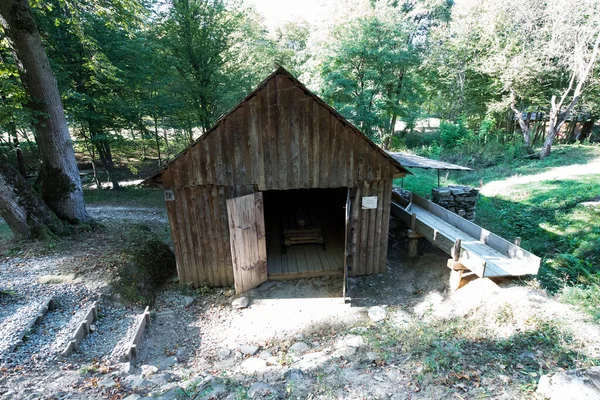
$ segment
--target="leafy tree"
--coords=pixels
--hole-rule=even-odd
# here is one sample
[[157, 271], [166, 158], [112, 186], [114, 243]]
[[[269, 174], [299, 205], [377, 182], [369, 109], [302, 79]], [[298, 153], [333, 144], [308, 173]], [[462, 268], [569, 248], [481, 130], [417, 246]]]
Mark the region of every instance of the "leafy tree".
[[[36, 24], [27, 0], [11, 0], [0, 2], [0, 22], [19, 68], [20, 79], [27, 94], [28, 108], [33, 111], [36, 140], [39, 146], [42, 159], [41, 180], [41, 193], [46, 204], [62, 219], [75, 223], [88, 221], [90, 218], [85, 209], [82, 189], [72, 144], [57, 85]], [[27, 202], [26, 198], [17, 198], [21, 194], [28, 196], [22, 191], [13, 193], [12, 203]], [[4, 177], [8, 183], [11, 177]]]
[[375, 141], [388, 148], [398, 119], [404, 120], [410, 128], [421, 114], [422, 110], [420, 106], [423, 102], [423, 89], [422, 80], [418, 71], [423, 51], [427, 48], [429, 30], [434, 24], [439, 15], [446, 15], [438, 11], [449, 5], [429, 4], [421, 1], [407, 2], [390, 7], [386, 5], [374, 8], [371, 14], [348, 21], [344, 21], [335, 27], [332, 33], [332, 44], [323, 64], [322, 72], [324, 81], [323, 91], [325, 98]]

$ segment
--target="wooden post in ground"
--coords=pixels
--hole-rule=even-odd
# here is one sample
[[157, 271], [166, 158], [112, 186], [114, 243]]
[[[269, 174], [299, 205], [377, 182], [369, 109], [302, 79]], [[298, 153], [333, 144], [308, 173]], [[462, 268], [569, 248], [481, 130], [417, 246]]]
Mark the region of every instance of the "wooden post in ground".
[[455, 290], [459, 288], [462, 279], [463, 273], [465, 268], [459, 263], [461, 244], [461, 239], [457, 238], [452, 249], [452, 256], [453, 258], [448, 261], [448, 265], [451, 269], [449, 282], [451, 290]]
[[415, 258], [418, 254], [418, 240], [423, 236], [416, 231], [416, 213], [412, 213], [411, 215], [410, 228], [407, 232], [407, 236], [409, 240], [408, 247], [408, 254], [409, 258]]

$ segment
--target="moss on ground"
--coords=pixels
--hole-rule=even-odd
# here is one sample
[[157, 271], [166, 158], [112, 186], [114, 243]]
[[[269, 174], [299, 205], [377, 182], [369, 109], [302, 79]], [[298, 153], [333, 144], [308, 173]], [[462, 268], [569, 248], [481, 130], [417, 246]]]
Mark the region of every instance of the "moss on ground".
[[130, 302], [143, 305], [149, 305], [153, 303], [156, 292], [169, 278], [176, 274], [176, 267], [175, 256], [168, 246], [160, 240], [146, 225], [133, 225], [118, 234], [123, 244], [120, 252], [112, 256], [112, 262], [116, 272], [113, 282], [113, 286], [116, 292], [120, 294], [122, 298]]

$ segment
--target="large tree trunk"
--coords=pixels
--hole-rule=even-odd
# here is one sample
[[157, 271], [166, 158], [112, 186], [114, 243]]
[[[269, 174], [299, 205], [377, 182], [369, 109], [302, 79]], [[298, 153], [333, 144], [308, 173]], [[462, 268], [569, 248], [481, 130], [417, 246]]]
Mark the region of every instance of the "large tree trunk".
[[18, 64], [21, 80], [29, 97], [29, 106], [36, 116], [35, 126], [36, 138], [42, 158], [42, 198], [58, 217], [73, 223], [91, 220], [85, 209], [82, 189], [71, 140], [60, 97], [58, 87], [27, 0], [1, 0], [0, 5], [0, 21]]
[[[573, 109], [577, 104], [582, 92], [583, 85], [589, 76], [596, 61], [600, 47], [600, 32], [598, 32], [590, 58], [583, 72], [579, 72], [577, 77], [575, 70], [572, 74], [568, 88], [564, 90], [560, 101], [556, 104], [556, 96], [552, 96], [551, 101], [551, 107], [550, 118], [546, 138], [543, 146], [539, 154], [540, 159], [550, 155], [551, 148], [556, 136], [562, 125], [570, 116]], [[565, 100], [571, 91], [576, 78], [578, 79], [577, 84], [573, 92], [573, 96], [565, 111], [561, 115], [561, 110]]]
[[64, 228], [61, 222], [44, 202], [39, 195], [5, 157], [0, 156], [0, 215], [6, 222], [11, 230], [16, 236], [25, 238], [42, 237], [47, 234], [48, 230], [55, 233], [62, 233]]

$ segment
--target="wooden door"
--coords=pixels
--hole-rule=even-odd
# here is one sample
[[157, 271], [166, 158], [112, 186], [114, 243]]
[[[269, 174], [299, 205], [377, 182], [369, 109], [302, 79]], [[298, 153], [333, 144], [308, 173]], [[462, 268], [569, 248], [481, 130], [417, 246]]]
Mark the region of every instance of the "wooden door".
[[267, 280], [267, 263], [265, 229], [262, 192], [248, 195], [227, 200], [227, 206], [230, 236], [230, 245], [232, 257], [235, 286], [236, 293], [242, 293], [256, 287]]
[[350, 187], [347, 190], [347, 196], [345, 208], [345, 240], [344, 247], [345, 245], [344, 262], [343, 287], [343, 296], [345, 302], [348, 297], [348, 273], [351, 254], [350, 239], [350, 224], [351, 206]]

